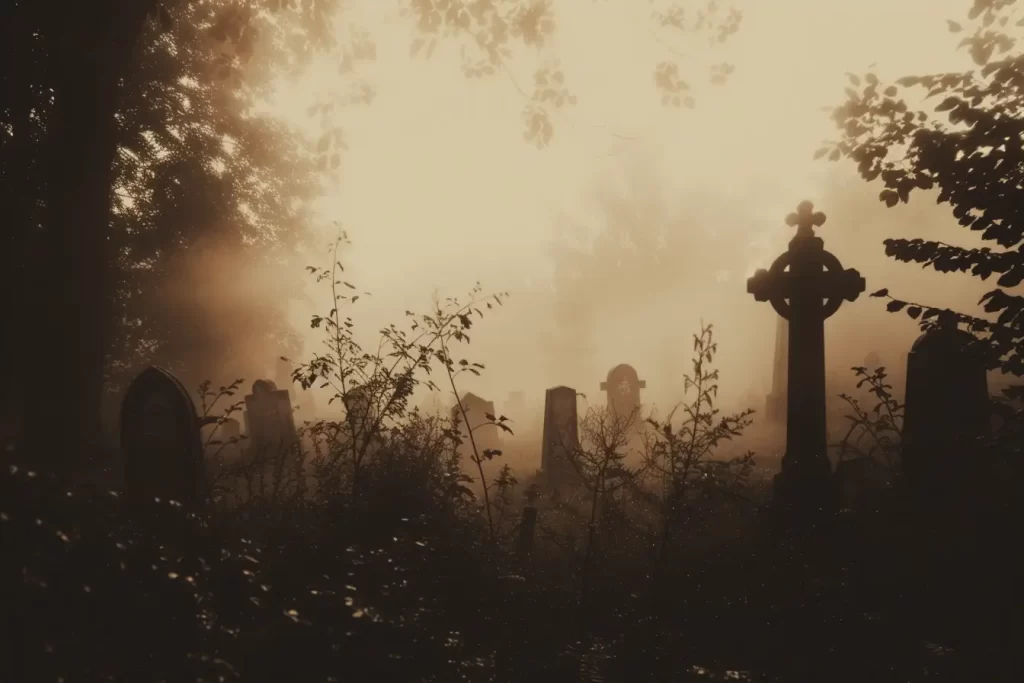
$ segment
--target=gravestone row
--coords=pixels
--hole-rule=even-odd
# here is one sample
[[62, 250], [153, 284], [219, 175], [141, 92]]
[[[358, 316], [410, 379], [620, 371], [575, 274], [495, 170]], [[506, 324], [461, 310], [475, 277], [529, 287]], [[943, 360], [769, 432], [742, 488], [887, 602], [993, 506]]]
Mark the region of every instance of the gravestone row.
[[[230, 455], [239, 455], [240, 426], [237, 420], [200, 417], [189, 393], [175, 376], [164, 368], [150, 367], [139, 374], [128, 387], [121, 406], [120, 437], [124, 462], [124, 493], [134, 501], [157, 498], [176, 501], [191, 509], [201, 507], [207, 494], [204, 449], [201, 430], [206, 425], [217, 424], [217, 440], [223, 442]], [[279, 390], [270, 380], [258, 380], [244, 400], [246, 408], [244, 416], [248, 438], [246, 449], [250, 452], [292, 447], [298, 438], [288, 392]]]

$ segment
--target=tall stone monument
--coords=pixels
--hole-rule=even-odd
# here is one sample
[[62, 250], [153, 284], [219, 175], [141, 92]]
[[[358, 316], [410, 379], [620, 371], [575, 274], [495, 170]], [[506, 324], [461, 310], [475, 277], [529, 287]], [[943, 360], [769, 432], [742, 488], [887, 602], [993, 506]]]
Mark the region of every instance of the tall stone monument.
[[579, 446], [577, 400], [577, 391], [564, 385], [546, 390], [541, 465], [545, 482], [549, 487], [556, 488], [572, 485], [579, 479], [570, 459], [574, 449]]
[[789, 249], [777, 258], [768, 270], [758, 270], [748, 281], [748, 291], [758, 301], [769, 301], [780, 316], [788, 320], [787, 444], [781, 471], [774, 480], [775, 498], [784, 506], [809, 516], [826, 511], [833, 503], [831, 492], [831, 466], [827, 453], [824, 321], [838, 311], [843, 301], [855, 301], [865, 289], [865, 281], [855, 269], [844, 270], [836, 256], [824, 250], [823, 240], [815, 235], [814, 228], [825, 224], [825, 213], [814, 212], [812, 203], [805, 201], [786, 220], [786, 224], [797, 228], [797, 235], [789, 242]]

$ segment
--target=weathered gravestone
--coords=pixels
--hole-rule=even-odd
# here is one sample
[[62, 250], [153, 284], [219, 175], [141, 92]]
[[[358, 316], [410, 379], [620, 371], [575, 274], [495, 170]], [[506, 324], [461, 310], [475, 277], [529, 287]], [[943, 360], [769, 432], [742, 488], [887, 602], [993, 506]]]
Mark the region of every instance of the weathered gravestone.
[[127, 498], [138, 500], [157, 498], [176, 501], [189, 508], [199, 507], [205, 494], [205, 476], [202, 443], [200, 433], [201, 424], [189, 393], [175, 376], [163, 368], [151, 367], [139, 374], [129, 386], [121, 406], [120, 437], [124, 460], [124, 491]]
[[580, 480], [570, 459], [574, 451], [579, 445], [578, 426], [577, 393], [573, 388], [562, 386], [546, 390], [543, 432], [541, 468], [547, 485], [554, 488], [573, 485]]
[[827, 453], [824, 321], [838, 310], [844, 300], [855, 301], [865, 289], [865, 281], [856, 270], [843, 268], [835, 256], [824, 250], [823, 240], [815, 235], [813, 228], [825, 224], [826, 214], [814, 212], [812, 203], [805, 201], [786, 220], [788, 225], [797, 227], [797, 234], [789, 244], [789, 249], [777, 258], [768, 270], [760, 269], [748, 281], [748, 291], [759, 301], [769, 301], [778, 314], [788, 321], [787, 443], [781, 471], [775, 478], [774, 495], [785, 506], [809, 515], [831, 508], [831, 466]]
[[766, 398], [765, 413], [765, 419], [769, 422], [775, 424], [784, 424], [786, 420], [787, 388], [788, 376], [788, 340], [789, 330], [787, 320], [780, 316], [777, 321], [772, 372], [772, 390]]
[[903, 441], [901, 459], [902, 472], [911, 488], [920, 491], [934, 484], [936, 476], [943, 474], [955, 476], [957, 462], [970, 455], [977, 438], [985, 434], [990, 426], [990, 402], [985, 364], [968, 346], [973, 339], [971, 333], [958, 329], [954, 319], [945, 315], [937, 326], [921, 335], [914, 343], [908, 356]]
[[263, 379], [254, 382], [251, 394], [244, 397], [246, 430], [248, 435], [247, 450], [252, 454], [274, 455], [290, 449], [297, 443], [298, 439], [290, 397], [286, 390], [279, 390], [273, 381]]
[[646, 380], [640, 380], [637, 371], [631, 366], [627, 364], [620, 364], [610, 370], [605, 381], [600, 383], [600, 389], [606, 392], [608, 412], [614, 415], [623, 418], [638, 414], [641, 407], [640, 390], [646, 388]]
[[[458, 405], [453, 407], [453, 416], [459, 420], [463, 443], [459, 451], [468, 455], [472, 452], [472, 445], [475, 444], [478, 453], [482, 456], [486, 450], [501, 450], [502, 446], [499, 429], [487, 416], [497, 417], [493, 403], [471, 393], [466, 393], [461, 400], [462, 409], [466, 412], [464, 417], [461, 413]], [[472, 441], [469, 437], [472, 432]]]

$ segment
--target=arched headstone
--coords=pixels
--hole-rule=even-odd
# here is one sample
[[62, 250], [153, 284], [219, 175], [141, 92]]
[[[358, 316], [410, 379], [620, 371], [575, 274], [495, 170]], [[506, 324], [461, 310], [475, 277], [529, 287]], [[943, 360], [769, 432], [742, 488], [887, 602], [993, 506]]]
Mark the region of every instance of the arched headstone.
[[927, 331], [916, 340], [908, 356], [902, 455], [902, 470], [912, 485], [949, 462], [949, 458], [967, 454], [976, 438], [984, 434], [989, 429], [990, 405], [986, 368], [982, 360], [967, 348], [973, 336], [949, 323]]
[[121, 406], [120, 436], [124, 459], [124, 489], [127, 496], [137, 499], [156, 498], [174, 500], [192, 508], [202, 501], [205, 478], [200, 425], [192, 398], [178, 379], [166, 369], [151, 366], [138, 375], [128, 388]]
[[646, 387], [646, 381], [640, 380], [637, 371], [631, 366], [627, 364], [620, 364], [610, 370], [605, 381], [600, 384], [600, 389], [607, 393], [607, 405], [609, 412], [617, 416], [626, 417], [638, 411], [641, 407], [640, 390]]

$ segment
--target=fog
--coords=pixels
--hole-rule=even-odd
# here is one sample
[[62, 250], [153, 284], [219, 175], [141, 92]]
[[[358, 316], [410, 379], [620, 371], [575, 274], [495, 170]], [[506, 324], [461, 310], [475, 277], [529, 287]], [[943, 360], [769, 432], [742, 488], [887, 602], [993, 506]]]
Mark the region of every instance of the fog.
[[[460, 73], [457, 48], [439, 45], [429, 60], [410, 57], [411, 25], [389, 2], [349, 5], [338, 32], [364, 27], [376, 42], [378, 56], [359, 73], [375, 91], [371, 104], [346, 108], [336, 116], [347, 140], [340, 173], [316, 203], [310, 242], [325, 245], [341, 225], [353, 241], [343, 254], [347, 278], [369, 293], [352, 310], [364, 340], [371, 343], [379, 326], [401, 320], [405, 310], [428, 312], [432, 295], [461, 296], [478, 280], [486, 292], [509, 291], [510, 301], [475, 326], [468, 357], [488, 366], [482, 377], [465, 377], [460, 388], [502, 404], [511, 391], [524, 391], [531, 409], [539, 411], [545, 388], [566, 384], [603, 404], [598, 386], [612, 366], [630, 362], [647, 382], [644, 403], [667, 408], [682, 399], [682, 374], [688, 371], [692, 337], [703, 321], [715, 325], [722, 397], [726, 404], [763, 396], [770, 385], [776, 313], [746, 293], [745, 279], [784, 250], [792, 234], [783, 218], [806, 198], [830, 217], [819, 233], [845, 266], [857, 268], [867, 279], [868, 293], [840, 310], [826, 325], [830, 394], [845, 390], [850, 368], [874, 350], [889, 367], [899, 366], [918, 331], [909, 317], [885, 313], [885, 301], [866, 296], [883, 286], [907, 300], [970, 309], [987, 287], [964, 275], [939, 275], [885, 258], [883, 238], [922, 236], [968, 245], [971, 236], [925, 194], [915, 195], [910, 205], [887, 210], [877, 199], [880, 187], [862, 182], [850, 164], [811, 160], [823, 140], [835, 137], [825, 107], [841, 104], [848, 71], [874, 70], [882, 79], [969, 66], [945, 24], [968, 8], [952, 0], [868, 1], [856, 4], [784, 0], [746, 6], [741, 30], [728, 42], [710, 49], [698, 38], [676, 36], [655, 26], [647, 3], [555, 3], [556, 39], [535, 54], [520, 50], [507, 62], [508, 72], [471, 80]], [[530, 84], [534, 69], [557, 60], [579, 104], [554, 114], [552, 144], [540, 151], [522, 139], [523, 84]], [[338, 86], [338, 53], [312, 65], [299, 79], [283, 80], [265, 110], [314, 139], [323, 121], [309, 116], [308, 108]], [[696, 109], [664, 107], [653, 82], [654, 66], [674, 58], [699, 82], [713, 63], [733, 63], [736, 71], [723, 86], [700, 87]], [[301, 298], [289, 298], [289, 316], [306, 355], [320, 343], [308, 316], [331, 308], [323, 293], [310, 286]], [[322, 265], [324, 253], [311, 250], [305, 258]], [[270, 375], [276, 355], [269, 355], [263, 373]], [[265, 284], [252, 295], [269, 296]]]

